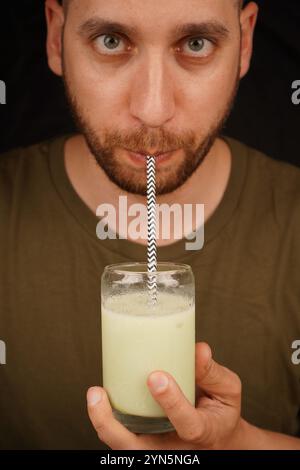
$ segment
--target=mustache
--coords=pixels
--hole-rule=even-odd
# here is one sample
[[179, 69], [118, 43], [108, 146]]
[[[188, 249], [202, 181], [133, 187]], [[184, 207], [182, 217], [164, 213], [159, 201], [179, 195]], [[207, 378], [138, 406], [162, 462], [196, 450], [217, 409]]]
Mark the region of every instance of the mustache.
[[155, 131], [156, 132], [146, 130], [142, 128], [135, 133], [116, 130], [105, 131], [104, 136], [103, 146], [108, 149], [112, 149], [114, 147], [121, 147], [146, 154], [149, 153], [149, 149], [153, 149], [159, 150], [160, 153], [165, 153], [171, 150], [169, 149], [186, 148], [194, 148], [196, 140], [193, 132], [189, 131], [180, 134], [180, 135], [163, 130]]

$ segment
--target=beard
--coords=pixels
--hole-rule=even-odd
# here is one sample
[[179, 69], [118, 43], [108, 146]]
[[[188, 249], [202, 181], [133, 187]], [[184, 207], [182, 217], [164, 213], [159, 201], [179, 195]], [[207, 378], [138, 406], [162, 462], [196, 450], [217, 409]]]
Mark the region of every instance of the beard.
[[88, 148], [98, 164], [108, 177], [110, 181], [126, 192], [145, 196], [147, 192], [146, 159], [145, 160], [145, 168], [137, 168], [129, 167], [127, 163], [118, 158], [115, 151], [116, 147], [146, 153], [149, 148], [156, 148], [166, 153], [169, 149], [183, 149], [184, 156], [178, 165], [171, 164], [163, 168], [156, 168], [156, 194], [161, 195], [171, 193], [183, 185], [201, 165], [211, 149], [216, 139], [220, 134], [232, 109], [239, 86], [239, 66], [237, 75], [228, 99], [218, 118], [200, 138], [191, 131], [184, 132], [179, 135], [162, 129], [148, 131], [146, 126], [142, 126], [135, 132], [123, 132], [119, 130], [104, 130], [102, 137], [85, 116], [78, 100], [72, 90], [63, 61], [63, 78], [67, 100], [72, 116], [79, 131], [84, 137]]

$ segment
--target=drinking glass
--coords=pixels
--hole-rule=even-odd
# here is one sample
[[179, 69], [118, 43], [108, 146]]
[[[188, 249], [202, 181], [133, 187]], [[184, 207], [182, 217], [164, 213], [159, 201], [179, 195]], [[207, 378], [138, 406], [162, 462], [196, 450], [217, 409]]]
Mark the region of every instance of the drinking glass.
[[191, 267], [185, 264], [159, 262], [155, 272], [157, 301], [153, 304], [149, 294], [147, 264], [133, 262], [106, 266], [101, 279], [101, 309], [103, 386], [108, 394], [114, 415], [126, 428], [136, 433], [160, 433], [174, 431], [173, 426], [160, 406], [153, 397], [147, 385], [147, 378], [150, 373], [158, 370], [167, 372], [173, 376], [185, 396], [194, 407], [195, 403], [195, 293], [194, 278]]

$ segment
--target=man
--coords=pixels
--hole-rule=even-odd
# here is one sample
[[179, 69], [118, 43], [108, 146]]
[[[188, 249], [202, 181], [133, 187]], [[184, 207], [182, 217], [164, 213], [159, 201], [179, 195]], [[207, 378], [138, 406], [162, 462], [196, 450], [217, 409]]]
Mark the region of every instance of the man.
[[[143, 0], [143, 6], [139, 0], [68, 0], [61, 6], [57, 0], [46, 0], [48, 63], [53, 72], [63, 77], [69, 102], [80, 130], [79, 134], [55, 139], [24, 149], [15, 150], [1, 157], [1, 210], [4, 222], [0, 230], [1, 270], [1, 339], [6, 343], [7, 361], [1, 368], [1, 448], [69, 449], [300, 449], [300, 368], [292, 359], [292, 343], [300, 337], [300, 300], [297, 280], [300, 255], [297, 239], [300, 227], [300, 171], [288, 164], [276, 162], [236, 141], [219, 135], [233, 102], [239, 81], [248, 71], [257, 12], [256, 4], [251, 2], [244, 8], [235, 0]], [[202, 250], [186, 251], [184, 238], [178, 241], [172, 231], [169, 241], [158, 237], [158, 260], [186, 262], [192, 266], [196, 283], [196, 378], [198, 397], [195, 409], [185, 398], [173, 377], [165, 371], [152, 371], [147, 383], [153, 396], [165, 411], [176, 431], [157, 435], [137, 435], [124, 428], [113, 416], [107, 393], [103, 388], [91, 385], [101, 383], [100, 313], [99, 308], [100, 277], [106, 264], [129, 260], [142, 261], [146, 259], [146, 239], [101, 239], [96, 238], [97, 208], [101, 203], [112, 204], [118, 215], [120, 195], [127, 196], [128, 206], [138, 202], [145, 204], [146, 177], [144, 156], [152, 153], [157, 159], [157, 203], [205, 204], [205, 242]], [[88, 413], [98, 436], [89, 424], [85, 404], [85, 393], [88, 388]]]

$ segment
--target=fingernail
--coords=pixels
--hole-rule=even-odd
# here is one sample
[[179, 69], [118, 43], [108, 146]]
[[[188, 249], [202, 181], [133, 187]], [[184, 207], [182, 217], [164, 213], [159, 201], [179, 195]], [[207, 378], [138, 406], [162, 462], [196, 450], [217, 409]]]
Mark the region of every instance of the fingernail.
[[95, 387], [88, 390], [87, 399], [88, 404], [89, 406], [93, 406], [100, 402], [102, 398], [102, 394], [100, 390], [97, 388]]
[[149, 379], [149, 383], [151, 387], [154, 391], [162, 391], [166, 389], [168, 385], [169, 382], [167, 377], [165, 375], [158, 373], [154, 373], [150, 375]]

